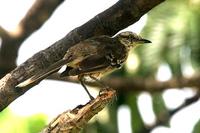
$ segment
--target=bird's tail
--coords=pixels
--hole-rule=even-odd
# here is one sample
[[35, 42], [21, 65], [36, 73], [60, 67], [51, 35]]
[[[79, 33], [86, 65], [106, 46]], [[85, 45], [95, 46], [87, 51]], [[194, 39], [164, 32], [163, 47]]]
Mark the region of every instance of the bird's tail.
[[69, 63], [70, 61], [70, 59], [64, 59], [60, 60], [49, 66], [47, 69], [43, 70], [40, 71], [33, 76], [31, 78], [27, 79], [16, 86], [16, 88], [22, 88], [35, 83], [39, 82], [43, 79], [47, 77], [53, 73], [57, 72], [62, 66]]

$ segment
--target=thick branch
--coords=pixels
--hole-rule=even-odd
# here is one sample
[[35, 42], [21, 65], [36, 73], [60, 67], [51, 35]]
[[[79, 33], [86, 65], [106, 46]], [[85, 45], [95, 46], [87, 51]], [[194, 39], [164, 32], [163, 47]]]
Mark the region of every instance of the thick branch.
[[28, 36], [36, 30], [40, 28], [44, 23], [52, 14], [54, 11], [64, 0], [47, 0], [49, 1], [43, 0], [37, 0], [30, 9], [27, 13], [25, 17], [22, 19], [19, 25], [22, 30], [21, 33], [23, 35], [20, 35], [26, 37]]
[[50, 17], [55, 9], [61, 4], [63, 0], [37, 0], [33, 5], [25, 16], [21, 21], [19, 25], [19, 31], [16, 36], [15, 34], [14, 36], [10, 34], [6, 31], [1, 28], [0, 29], [0, 35], [2, 40], [3, 40], [1, 45], [0, 52], [0, 77], [2, 77], [7, 73], [14, 69], [16, 66], [16, 60], [18, 52], [18, 50], [23, 41], [31, 34], [43, 25], [46, 20]]
[[[37, 72], [43, 70], [53, 63], [61, 59], [69, 47], [79, 42], [80, 41], [96, 35], [103, 35], [101, 34], [109, 35], [113, 35], [122, 29], [134, 23], [139, 20], [139, 18], [160, 3], [164, 1], [164, 0], [120, 0], [114, 5], [105, 11], [96, 16], [92, 19], [86, 23], [79, 27], [75, 29], [65, 36], [65, 37], [58, 41], [48, 48], [36, 54], [18, 67], [10, 73], [8, 79], [8, 75], [1, 79], [0, 84], [0, 110], [2, 110], [15, 99], [21, 95], [28, 90], [28, 88], [19, 90], [16, 90], [15, 86], [19, 83], [23, 81], [33, 75]], [[13, 82], [8, 84], [8, 80]], [[13, 86], [8, 86], [11, 84]]]
[[6, 38], [10, 35], [9, 34], [4, 28], [0, 26], [0, 38], [3, 39], [1, 38]]
[[61, 114], [51, 122], [50, 123], [42, 132], [43, 133], [61, 133], [78, 132], [84, 128], [84, 127], [92, 117], [102, 110], [105, 106], [113, 100], [115, 95], [115, 91], [113, 90], [103, 90], [99, 96], [95, 99], [91, 101], [85, 105], [80, 105], [77, 107], [75, 109], [64, 112]]
[[[174, 77], [171, 79], [167, 81], [161, 82], [163, 81], [158, 81], [154, 79], [134, 77], [135, 78], [127, 77], [129, 78], [121, 77], [109, 77], [102, 79], [102, 82], [107, 85], [118, 90], [119, 91], [127, 92], [128, 93], [130, 91], [147, 91], [151, 92], [158, 91], [163, 91], [163, 90], [176, 88], [191, 87], [200, 88], [200, 74], [196, 74], [191, 77], [188, 78], [184, 77]], [[69, 77], [61, 78], [60, 79], [59, 74], [54, 74], [48, 77], [48, 79], [50, 79], [64, 81], [76, 83], [78, 83], [78, 80], [72, 77], [73, 78]], [[89, 81], [91, 82], [86, 82], [88, 85], [98, 87], [99, 85], [99, 84]]]
[[139, 91], [144, 90], [142, 91], [147, 91], [151, 92], [156, 91], [162, 91], [168, 89], [175, 88], [192, 87], [200, 87], [200, 74], [198, 75], [194, 75], [194, 76], [189, 78], [181, 77], [175, 77], [167, 81], [161, 82], [163, 81], [158, 81], [154, 79], [135, 78], [115, 78], [111, 78], [108, 80], [104, 80], [104, 82], [114, 88], [118, 88], [123, 91], [131, 91], [129, 90]]

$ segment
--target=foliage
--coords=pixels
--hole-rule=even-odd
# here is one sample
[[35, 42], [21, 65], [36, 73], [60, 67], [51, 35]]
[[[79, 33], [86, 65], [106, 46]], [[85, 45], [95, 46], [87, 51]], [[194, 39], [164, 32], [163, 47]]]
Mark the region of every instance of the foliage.
[[[144, 28], [142, 32], [142, 36], [152, 41], [152, 45], [148, 45], [142, 46], [134, 50], [133, 54], [135, 54], [139, 61], [138, 67], [134, 71], [128, 70], [125, 67], [121, 70], [112, 75], [119, 76], [125, 76], [132, 77], [137, 76], [144, 77], [155, 78], [157, 73], [160, 66], [164, 64], [168, 66], [171, 72], [171, 75], [176, 77], [183, 76], [189, 76], [193, 74], [198, 72], [200, 68], [200, 37], [200, 30], [199, 26], [200, 20], [200, 7], [199, 9], [200, 2], [196, 4], [194, 0], [168, 0], [163, 3], [156, 8], [152, 10], [148, 13], [148, 18], [147, 23]], [[171, 110], [166, 107], [163, 97], [163, 92], [159, 92], [151, 94], [152, 98], [153, 110], [155, 114], [156, 118], [155, 125], [145, 125], [145, 124], [140, 115], [141, 115], [138, 109], [137, 101], [137, 97], [140, 96], [140, 93], [131, 93], [127, 94], [119, 91], [120, 95], [117, 100], [121, 100], [116, 107], [118, 107], [122, 104], [126, 104], [130, 107], [132, 118], [132, 130], [136, 133], [149, 132], [153, 129], [156, 124], [166, 126], [170, 126], [169, 123]], [[198, 130], [199, 124], [197, 124], [194, 132]]]
[[0, 115], [0, 132], [3, 133], [37, 133], [45, 126], [46, 122], [46, 116], [42, 115], [43, 114], [38, 114], [27, 117], [21, 116], [17, 116], [19, 115], [14, 114], [10, 111], [8, 110], [4, 110]]
[[196, 124], [193, 130], [193, 133], [199, 133], [200, 131], [200, 119]]

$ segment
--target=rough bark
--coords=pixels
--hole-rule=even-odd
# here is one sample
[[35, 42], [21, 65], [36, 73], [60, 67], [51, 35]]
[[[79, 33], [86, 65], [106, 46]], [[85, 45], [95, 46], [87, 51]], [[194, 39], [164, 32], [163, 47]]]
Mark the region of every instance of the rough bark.
[[80, 131], [88, 122], [91, 118], [99, 112], [109, 103], [114, 99], [115, 95], [115, 91], [113, 90], [103, 90], [97, 98], [84, 105], [80, 105], [74, 109], [72, 110], [66, 111], [59, 115], [53, 120], [49, 123], [49, 125], [41, 132], [44, 133], [73, 133], [80, 132]]

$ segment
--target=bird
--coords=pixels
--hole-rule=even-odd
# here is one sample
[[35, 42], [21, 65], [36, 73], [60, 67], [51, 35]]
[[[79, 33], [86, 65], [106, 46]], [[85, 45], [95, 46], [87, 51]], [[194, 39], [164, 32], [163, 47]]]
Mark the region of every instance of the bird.
[[85, 84], [85, 77], [89, 77], [94, 80], [100, 83], [100, 78], [107, 73], [109, 73], [117, 69], [120, 69], [127, 59], [129, 53], [131, 49], [133, 49], [142, 44], [151, 43], [151, 41], [143, 38], [135, 33], [130, 31], [126, 31], [120, 33], [113, 37], [106, 35], [95, 36], [79, 42], [68, 49], [66, 53], [62, 59], [54, 63], [45, 69], [37, 73], [28, 79], [20, 83], [15, 87], [20, 88], [39, 82], [50, 75], [58, 71], [65, 65], [67, 66], [65, 70], [60, 75], [61, 77], [72, 76], [77, 76], [81, 84], [87, 93], [90, 99], [94, 99], [92, 95], [89, 92]]

